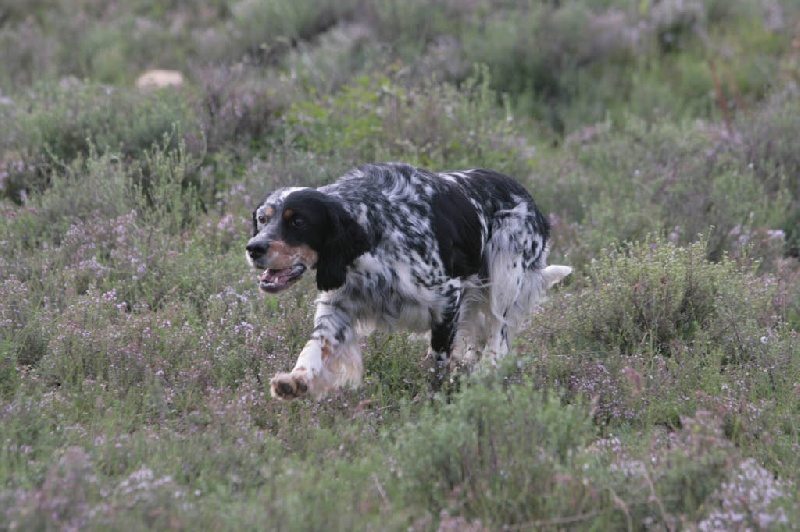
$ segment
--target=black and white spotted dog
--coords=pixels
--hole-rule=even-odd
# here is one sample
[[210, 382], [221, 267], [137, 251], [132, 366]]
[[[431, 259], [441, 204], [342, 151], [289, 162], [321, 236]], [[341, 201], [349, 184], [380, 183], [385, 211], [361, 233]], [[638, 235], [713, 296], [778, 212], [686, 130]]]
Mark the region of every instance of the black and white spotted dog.
[[290, 373], [278, 373], [271, 381], [271, 394], [286, 400], [309, 394], [319, 398], [334, 386], [359, 386], [363, 371], [358, 332], [376, 327], [431, 333], [429, 353], [445, 366], [452, 359], [474, 363], [480, 354], [490, 364], [509, 353], [513, 334], [525, 315], [542, 299], [545, 290], [572, 272], [568, 266], [546, 266], [550, 225], [526, 190], [510, 177], [481, 168], [459, 172], [434, 173], [402, 163], [363, 165], [351, 171], [335, 183], [321, 188], [284, 188], [267, 195], [253, 213], [253, 235], [246, 247], [248, 262], [260, 272], [259, 285], [262, 292], [277, 293], [291, 286], [308, 270], [316, 270], [316, 284], [319, 289], [313, 333]]

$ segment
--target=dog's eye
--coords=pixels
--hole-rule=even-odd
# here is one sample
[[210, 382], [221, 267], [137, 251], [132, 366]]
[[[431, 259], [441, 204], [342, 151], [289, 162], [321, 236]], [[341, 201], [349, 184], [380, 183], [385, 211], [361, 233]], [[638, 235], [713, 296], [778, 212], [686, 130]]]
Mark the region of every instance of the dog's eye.
[[306, 219], [303, 217], [299, 216], [295, 216], [291, 221], [292, 226], [296, 228], [304, 228], [306, 225]]
[[268, 220], [266, 216], [262, 214], [258, 216], [257, 220], [259, 224], [266, 224]]

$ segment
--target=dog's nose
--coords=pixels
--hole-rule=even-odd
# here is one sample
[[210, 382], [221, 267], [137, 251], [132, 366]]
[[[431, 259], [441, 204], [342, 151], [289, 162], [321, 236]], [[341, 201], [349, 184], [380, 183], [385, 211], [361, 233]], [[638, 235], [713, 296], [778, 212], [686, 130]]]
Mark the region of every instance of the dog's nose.
[[269, 243], [262, 241], [257, 240], [255, 241], [251, 240], [246, 246], [246, 250], [251, 258], [257, 258], [263, 256], [267, 251], [269, 247]]

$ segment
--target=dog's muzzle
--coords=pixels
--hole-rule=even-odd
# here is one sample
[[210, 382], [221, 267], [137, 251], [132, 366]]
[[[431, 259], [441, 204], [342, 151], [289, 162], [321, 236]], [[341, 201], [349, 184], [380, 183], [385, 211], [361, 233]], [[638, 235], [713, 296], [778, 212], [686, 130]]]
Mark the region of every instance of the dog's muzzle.
[[252, 266], [259, 270], [265, 270], [259, 277], [259, 286], [260, 290], [266, 293], [276, 293], [285, 290], [298, 281], [307, 270], [307, 266], [300, 261], [287, 267], [279, 268], [270, 268], [270, 262], [275, 262], [272, 260], [268, 260], [268, 253], [270, 249], [270, 242], [262, 240], [251, 239], [248, 243], [246, 247], [247, 256]]

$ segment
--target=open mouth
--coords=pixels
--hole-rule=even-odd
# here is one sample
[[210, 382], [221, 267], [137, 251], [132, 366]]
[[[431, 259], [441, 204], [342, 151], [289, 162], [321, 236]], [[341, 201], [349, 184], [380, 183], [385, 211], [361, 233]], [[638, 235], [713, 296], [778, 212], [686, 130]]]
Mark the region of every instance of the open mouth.
[[282, 269], [267, 269], [259, 278], [259, 289], [267, 293], [274, 293], [279, 292], [287, 288], [299, 280], [306, 270], [306, 266], [302, 264], [297, 264], [291, 267]]

